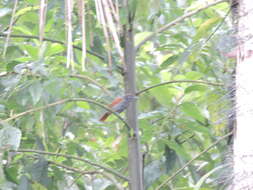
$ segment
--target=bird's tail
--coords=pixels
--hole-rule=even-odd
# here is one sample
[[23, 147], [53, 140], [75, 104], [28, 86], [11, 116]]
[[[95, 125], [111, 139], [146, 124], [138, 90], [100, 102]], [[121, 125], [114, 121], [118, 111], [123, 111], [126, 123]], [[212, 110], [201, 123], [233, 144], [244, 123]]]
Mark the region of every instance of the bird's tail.
[[105, 121], [111, 113], [107, 112], [103, 115], [102, 115], [100, 119], [98, 120], [101, 121]]

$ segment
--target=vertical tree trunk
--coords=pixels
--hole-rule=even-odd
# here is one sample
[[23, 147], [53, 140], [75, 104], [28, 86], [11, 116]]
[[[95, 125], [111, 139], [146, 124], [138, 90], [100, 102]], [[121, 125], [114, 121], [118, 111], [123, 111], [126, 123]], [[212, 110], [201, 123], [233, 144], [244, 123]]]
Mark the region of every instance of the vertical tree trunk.
[[[129, 106], [126, 113], [128, 123], [131, 129], [128, 136], [128, 151], [129, 149], [128, 157], [130, 181], [130, 190], [143, 190], [142, 167], [142, 161], [141, 157], [140, 148], [139, 131], [137, 123], [137, 118], [136, 101], [132, 101]], [[133, 23], [130, 21], [129, 25], [125, 27], [124, 34], [124, 53], [125, 71], [124, 80], [125, 86], [125, 90], [126, 94], [131, 94], [135, 95], [136, 91], [135, 66], [135, 50], [134, 43], [133, 28]]]
[[237, 117], [237, 127], [235, 135], [234, 144], [234, 178], [232, 186], [231, 184], [231, 189], [236, 190], [249, 189], [253, 189], [253, 52], [253, 43], [252, 39], [253, 31], [253, 0], [240, 0], [239, 3], [238, 33], [238, 49], [236, 75], [236, 83], [237, 91], [236, 89]]

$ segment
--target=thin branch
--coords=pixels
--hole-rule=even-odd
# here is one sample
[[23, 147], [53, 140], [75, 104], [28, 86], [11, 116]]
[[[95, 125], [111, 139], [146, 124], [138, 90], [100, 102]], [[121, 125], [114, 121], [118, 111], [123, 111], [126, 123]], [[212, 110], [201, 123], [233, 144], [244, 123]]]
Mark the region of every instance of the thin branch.
[[161, 33], [170, 28], [185, 20], [185, 19], [190, 17], [200, 12], [205, 9], [210, 8], [208, 7], [214, 6], [218, 4], [227, 1], [225, 0], [217, 0], [217, 1], [210, 3], [203, 7], [193, 11], [189, 12], [182, 16], [165, 25], [159, 29], [155, 32], [152, 33], [142, 40], [136, 47], [136, 51], [144, 44], [148, 41], [155, 37], [158, 33]]
[[125, 190], [124, 189], [118, 182], [114, 177], [114, 176], [109, 173], [104, 172], [96, 170], [92, 171], [86, 171], [82, 170], [72, 167], [59, 163], [58, 163], [54, 161], [48, 160], [48, 163], [51, 164], [55, 165], [59, 167], [63, 168], [67, 170], [72, 171], [76, 173], [80, 173], [80, 175], [73, 180], [72, 184], [69, 185], [69, 188], [76, 183], [76, 182], [81, 176], [86, 175], [91, 175], [100, 174], [111, 181], [112, 182], [114, 183], [117, 188], [117, 189], [121, 190]]
[[18, 3], [18, 0], [15, 0], [13, 9], [11, 18], [9, 27], [6, 37], [7, 35], [6, 40], [6, 42], [5, 43], [3, 53], [3, 57], [5, 57], [5, 53], [6, 54], [9, 43], [10, 38], [11, 36], [12, 28], [14, 24], [15, 20], [15, 15]]
[[82, 36], [82, 58], [81, 63], [82, 67], [82, 71], [85, 71], [86, 63], [87, 52], [86, 49], [87, 51], [86, 44], [86, 28], [85, 24], [86, 18], [85, 3], [87, 3], [83, 0], [78, 0], [78, 4], [77, 2], [78, 8], [77, 6], [79, 17], [79, 22], [81, 26]]
[[112, 58], [111, 47], [109, 35], [109, 31], [108, 27], [106, 23], [104, 11], [102, 4], [102, 2], [98, 0], [95, 0], [96, 10], [96, 14], [97, 12], [98, 17], [97, 17], [99, 22], [101, 23], [105, 39], [107, 47], [108, 63], [109, 68], [111, 71], [112, 65]]
[[[110, 96], [112, 96], [112, 94], [102, 85], [95, 80], [90, 77], [85, 75], [75, 74], [71, 74], [67, 77], [77, 78], [85, 80], [90, 82], [97, 86], [105, 93]], [[0, 72], [0, 77], [4, 77], [10, 74], [19, 74], [15, 72]], [[27, 73], [27, 75], [25, 72], [25, 75], [30, 76], [36, 76], [33, 74]], [[40, 75], [35, 75], [37, 76], [35, 77], [40, 77]]]
[[72, 71], [74, 68], [74, 64], [73, 45], [72, 28], [72, 19], [73, 5], [73, 1], [71, 0], [66, 0], [65, 3], [65, 22], [67, 33], [67, 61], [66, 65], [68, 69], [69, 68], [71, 67]]
[[44, 32], [46, 20], [47, 8], [47, 0], [41, 0], [40, 4], [39, 13], [39, 38], [40, 42], [42, 42], [44, 37]]
[[0, 124], [1, 123], [7, 122], [20, 117], [33, 113], [39, 111], [41, 111], [48, 108], [53, 107], [57, 105], [59, 105], [70, 102], [75, 102], [82, 101], [97, 105], [98, 106], [113, 114], [120, 120], [124, 123], [128, 130], [130, 131], [130, 128], [126, 121], [117, 113], [111, 109], [104, 105], [94, 100], [83, 98], [67, 98], [69, 99], [65, 99], [59, 100], [53, 103], [48, 104], [44, 106], [36, 107], [38, 108], [33, 108], [24, 112], [19, 113], [12, 116], [6, 119], [2, 120], [0, 120]]
[[[34, 39], [38, 39], [39, 41], [39, 37], [37, 36], [27, 35], [23, 35], [11, 34], [10, 37], [13, 38], [19, 38]], [[88, 50], [87, 49], [87, 53], [91, 54], [92, 55], [97, 57], [103, 61], [106, 61], [106, 58], [103, 56], [95, 52]], [[61, 41], [48, 38], [43, 38], [43, 41], [47, 41], [49, 42], [56, 43], [64, 45], [66, 45], [65, 42], [63, 42]], [[73, 45], [73, 49], [74, 48], [78, 50], [82, 51], [82, 48], [78, 46]], [[6, 34], [0, 33], [0, 37], [5, 37], [8, 35]]]
[[95, 80], [85, 75], [73, 74], [71, 74], [70, 77], [79, 78], [80, 79], [87, 80], [91, 82], [103, 90], [107, 95], [111, 96], [111, 94], [104, 86], [100, 84]]
[[219, 83], [215, 83], [206, 81], [196, 80], [172, 80], [174, 81], [169, 81], [161, 83], [154, 85], [151, 86], [137, 92], [136, 95], [139, 95], [154, 88], [162, 86], [169, 84], [178, 83], [198, 83], [207, 85], [218, 86], [223, 86], [223, 84]]
[[223, 136], [219, 139], [217, 140], [208, 147], [195, 156], [194, 158], [189, 161], [183, 166], [179, 169], [173, 174], [169, 177], [155, 189], [158, 190], [159, 190], [170, 181], [174, 178], [180, 173], [194, 161], [205, 153], [207, 152], [220, 142], [231, 135], [235, 131], [232, 131]]
[[109, 168], [100, 164], [94, 162], [87, 159], [82, 158], [65, 154], [50, 152], [43, 151], [31, 149], [20, 149], [16, 151], [14, 150], [12, 150], [12, 152], [16, 152], [31, 153], [35, 153], [48, 155], [55, 156], [64, 157], [70, 159], [78, 160], [84, 162], [88, 164], [104, 170], [115, 175], [116, 176], [126, 181], [130, 181], [129, 180], [126, 176], [124, 176], [117, 171], [111, 168]]
[[79, 173], [83, 175], [87, 174], [91, 175], [95, 174], [100, 173], [100, 172], [96, 170], [97, 171], [86, 171], [82, 170], [72, 167], [59, 163], [49, 160], [48, 159], [48, 163], [51, 164], [52, 164], [65, 169], [78, 173]]

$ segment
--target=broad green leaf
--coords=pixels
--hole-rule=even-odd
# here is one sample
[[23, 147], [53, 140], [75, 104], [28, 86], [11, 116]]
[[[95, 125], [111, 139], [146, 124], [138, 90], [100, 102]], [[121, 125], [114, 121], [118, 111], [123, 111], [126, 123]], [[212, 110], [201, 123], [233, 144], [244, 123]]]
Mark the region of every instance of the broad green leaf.
[[21, 26], [16, 26], [12, 29], [14, 29], [14, 31], [20, 32], [27, 35], [32, 35], [32, 32], [29, 30], [30, 29], [25, 26], [19, 27]]
[[39, 9], [39, 6], [33, 6], [29, 7], [26, 7], [18, 10], [15, 15], [17, 17], [22, 15], [30, 11], [34, 11]]
[[183, 157], [184, 159], [189, 160], [191, 159], [190, 155], [188, 154], [187, 150], [184, 149], [182, 145], [180, 145], [174, 141], [170, 141], [166, 140], [167, 141], [163, 141], [170, 149], [174, 150], [177, 154], [178, 155]]
[[[17, 184], [18, 182], [18, 173], [19, 175], [18, 171], [18, 167], [12, 166], [8, 166], [10, 167], [4, 167], [4, 173], [7, 180], [9, 181]], [[10, 156], [12, 153], [9, 153]]]
[[19, 182], [18, 189], [19, 190], [31, 190], [31, 185], [27, 176], [26, 175], [22, 175]]
[[37, 59], [39, 54], [39, 50], [37, 46], [27, 45], [23, 45], [23, 47], [28, 54], [35, 59]]
[[84, 101], [80, 102], [77, 102], [77, 105], [82, 108], [86, 109], [90, 109], [90, 105], [86, 102], [82, 102]]
[[18, 149], [20, 145], [21, 137], [22, 133], [21, 133], [20, 129], [14, 127], [8, 126], [6, 126], [0, 130], [0, 147], [3, 147], [11, 149], [16, 150]]
[[[48, 177], [48, 161], [43, 158], [44, 157], [39, 157], [38, 161], [36, 162], [32, 165], [27, 166], [27, 173], [28, 171], [31, 175], [33, 180], [34, 180], [44, 186], [44, 187], [49, 187], [52, 181], [51, 182], [51, 178]], [[46, 189], [48, 188], [44, 188]]]
[[210, 129], [195, 122], [187, 121], [183, 119], [179, 120], [181, 119], [177, 120], [178, 121], [182, 123], [182, 127], [185, 129], [203, 133], [207, 135], [211, 134], [210, 133]]
[[189, 71], [191, 72], [187, 72], [185, 76], [186, 76], [186, 79], [195, 80], [197, 80], [203, 77], [203, 74], [199, 72], [193, 71]]
[[34, 105], [39, 102], [40, 99], [42, 95], [43, 91], [43, 87], [40, 81], [38, 81], [34, 82], [29, 88], [29, 91], [32, 98], [33, 102]]
[[184, 92], [185, 92], [185, 94], [195, 91], [203, 92], [203, 93], [209, 88], [207, 86], [201, 85], [193, 85], [188, 87], [187, 87]]
[[160, 65], [162, 69], [165, 69], [166, 68], [177, 61], [179, 56], [177, 55], [166, 55], [169, 57], [167, 58], [163, 61], [162, 61], [161, 65]]
[[6, 69], [9, 73], [10, 72], [14, 71], [14, 67], [19, 64], [21, 63], [18, 61], [14, 61], [16, 60], [9, 62], [6, 67]]
[[219, 17], [215, 17], [211, 18], [207, 20], [199, 26], [196, 36], [194, 37], [194, 41], [196, 41], [203, 37], [204, 36], [206, 36], [207, 31], [211, 31], [211, 29], [216, 23], [220, 21], [221, 18]]
[[171, 105], [171, 101], [172, 95], [171, 96], [169, 89], [168, 91], [168, 87], [164, 86], [160, 86], [162, 87], [158, 87], [151, 90], [150, 92], [156, 99], [161, 105], [165, 106], [169, 106]]
[[186, 103], [182, 103], [180, 106], [182, 111], [189, 116], [201, 122], [205, 122], [205, 118], [204, 117], [201, 113], [201, 112], [196, 105], [196, 104], [189, 102], [184, 102]]
[[47, 49], [45, 55], [45, 56], [49, 56], [63, 52], [65, 49], [63, 46], [64, 45], [54, 43], [48, 48]]
[[145, 165], [144, 172], [144, 185], [145, 189], [147, 189], [158, 179], [163, 175], [166, 173], [166, 166], [165, 161], [161, 160], [157, 160], [153, 161], [146, 166]]

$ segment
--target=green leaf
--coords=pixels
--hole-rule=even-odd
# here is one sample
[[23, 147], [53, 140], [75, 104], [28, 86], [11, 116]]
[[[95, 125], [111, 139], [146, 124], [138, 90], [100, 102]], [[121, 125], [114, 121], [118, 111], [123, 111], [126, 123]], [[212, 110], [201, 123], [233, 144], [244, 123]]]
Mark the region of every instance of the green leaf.
[[160, 65], [162, 69], [165, 69], [166, 68], [177, 61], [179, 57], [178, 55], [169, 55], [169, 57], [163, 61], [162, 61], [161, 65]]
[[182, 111], [189, 116], [195, 119], [204, 123], [205, 121], [205, 117], [203, 117], [200, 111], [197, 106], [193, 103], [189, 102], [184, 102], [186, 103], [182, 103], [180, 106]]
[[31, 185], [27, 176], [26, 175], [22, 175], [20, 179], [19, 184], [17, 190], [32, 190]]
[[29, 91], [32, 98], [33, 102], [34, 105], [39, 102], [40, 99], [42, 95], [43, 89], [43, 87], [41, 83], [39, 82], [41, 81], [37, 81], [35, 82], [29, 87]]
[[90, 105], [86, 102], [77, 102], [77, 106], [78, 106], [85, 109], [90, 109]]
[[18, 182], [18, 178], [17, 180], [18, 174], [18, 168], [14, 166], [7, 166], [9, 167], [4, 167], [4, 173], [6, 177], [7, 180], [17, 184]]
[[21, 133], [20, 129], [14, 127], [8, 126], [6, 126], [0, 130], [0, 147], [10, 148], [11, 149], [16, 150], [18, 149], [20, 145], [21, 137], [22, 133]]
[[23, 25], [24, 26], [16, 26], [12, 29], [15, 31], [19, 33], [21, 32], [22, 33], [28, 35], [32, 35], [32, 33], [29, 29], [29, 28]]
[[46, 56], [50, 56], [63, 52], [65, 49], [63, 45], [54, 43], [48, 48], [47, 49], [45, 55]]
[[165, 142], [163, 141], [170, 149], [174, 150], [177, 154], [178, 155], [183, 157], [184, 159], [189, 160], [192, 158], [190, 156], [187, 152], [183, 147], [184, 146], [179, 145], [177, 142], [173, 141], [166, 140]]
[[144, 172], [144, 185], [145, 189], [147, 189], [158, 179], [163, 175], [166, 173], [166, 166], [164, 161], [162, 160], [157, 160], [153, 161], [146, 166], [145, 165]]
[[185, 94], [195, 91], [205, 92], [208, 88], [207, 86], [199, 85], [193, 85], [191, 86], [186, 88], [184, 92]]
[[37, 46], [27, 45], [23, 45], [23, 47], [27, 52], [29, 55], [35, 59], [39, 58], [38, 57], [38, 52], [39, 54], [38, 50], [39, 50]]
[[30, 11], [38, 10], [39, 8], [39, 6], [29, 6], [31, 7], [26, 7], [18, 10], [15, 15], [17, 17], [22, 15]]
[[193, 80], [197, 80], [203, 77], [203, 73], [198, 72], [194, 71], [189, 71], [191, 72], [187, 72], [185, 76], [186, 76], [186, 79]]
[[188, 121], [189, 120], [180, 119], [176, 121], [178, 121], [179, 122], [183, 124], [181, 125], [183, 125], [185, 129], [189, 129], [195, 132], [195, 131], [198, 132], [205, 133], [203, 134], [209, 135], [210, 133], [210, 129], [204, 126], [197, 124], [199, 123]]
[[170, 106], [171, 104], [171, 100], [173, 96], [174, 92], [173, 91], [173, 87], [169, 87], [165, 85], [163, 86], [161, 86], [151, 89], [150, 92], [156, 99], [161, 105], [166, 106]]
[[199, 26], [196, 36], [194, 37], [194, 41], [196, 41], [203, 37], [204, 35], [205, 37], [208, 31], [211, 31], [211, 29], [216, 23], [220, 21], [221, 18], [219, 17], [214, 17], [212, 18], [211, 18], [207, 20]]
[[21, 63], [18, 61], [14, 61], [16, 60], [9, 62], [6, 67], [6, 69], [9, 73], [10, 72], [14, 71], [14, 67], [19, 64]]
[[38, 161], [32, 165], [27, 166], [27, 170], [31, 175], [33, 180], [34, 180], [46, 187], [49, 187], [51, 182], [51, 178], [48, 177], [48, 161], [44, 159], [44, 158], [40, 156]]

